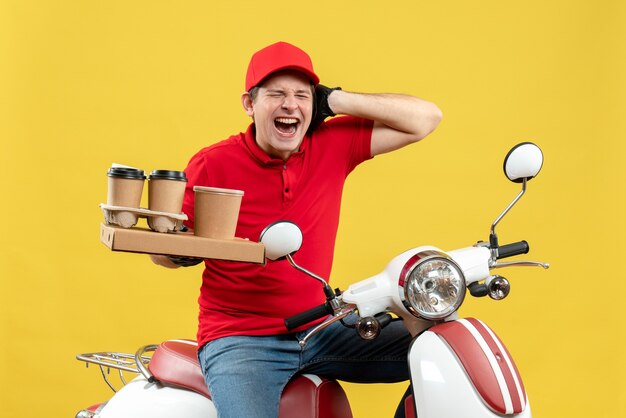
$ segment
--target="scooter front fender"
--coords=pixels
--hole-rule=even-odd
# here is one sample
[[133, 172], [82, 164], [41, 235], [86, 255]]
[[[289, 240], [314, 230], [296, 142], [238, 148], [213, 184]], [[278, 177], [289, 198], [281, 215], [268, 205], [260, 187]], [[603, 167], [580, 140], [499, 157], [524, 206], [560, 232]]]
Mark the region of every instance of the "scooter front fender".
[[96, 417], [101, 418], [169, 418], [174, 417], [197, 418], [217, 418], [217, 413], [211, 400], [202, 395], [188, 390], [165, 386], [154, 383], [149, 383], [143, 376], [139, 376], [120, 389], [107, 403]]
[[409, 360], [416, 412], [419, 418], [485, 418], [502, 417], [531, 418], [530, 406], [521, 379], [512, 358], [498, 337], [483, 323], [476, 319], [468, 318], [439, 324], [420, 334], [413, 342], [409, 351]]

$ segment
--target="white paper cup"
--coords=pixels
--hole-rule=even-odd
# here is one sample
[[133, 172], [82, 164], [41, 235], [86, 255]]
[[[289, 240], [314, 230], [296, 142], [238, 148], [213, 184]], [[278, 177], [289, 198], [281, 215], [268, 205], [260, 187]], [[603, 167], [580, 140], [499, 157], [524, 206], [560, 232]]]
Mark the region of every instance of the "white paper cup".
[[240, 190], [227, 189], [210, 187], [194, 186], [195, 197], [194, 210], [194, 235], [202, 237], [220, 239], [230, 239], [234, 238], [242, 199], [244, 192]]

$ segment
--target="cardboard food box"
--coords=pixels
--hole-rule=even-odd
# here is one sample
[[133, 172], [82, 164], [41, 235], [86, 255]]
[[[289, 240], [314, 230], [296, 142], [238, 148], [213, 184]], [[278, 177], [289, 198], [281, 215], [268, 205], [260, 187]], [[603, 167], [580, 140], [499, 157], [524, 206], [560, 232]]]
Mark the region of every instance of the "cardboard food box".
[[142, 228], [123, 228], [109, 225], [101, 224], [100, 231], [100, 239], [107, 247], [114, 251], [183, 256], [257, 263], [265, 263], [265, 248], [262, 244], [239, 238], [224, 240], [199, 237], [188, 232], [166, 233], [161, 233]]

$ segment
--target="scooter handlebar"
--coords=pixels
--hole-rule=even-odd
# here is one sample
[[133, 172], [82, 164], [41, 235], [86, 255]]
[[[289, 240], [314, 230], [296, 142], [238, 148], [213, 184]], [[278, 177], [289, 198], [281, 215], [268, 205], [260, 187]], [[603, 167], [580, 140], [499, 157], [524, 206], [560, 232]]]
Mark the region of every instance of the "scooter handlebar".
[[333, 309], [327, 301], [325, 303], [308, 310], [300, 313], [284, 320], [286, 328], [290, 331], [301, 326], [313, 321], [324, 317], [333, 313]]
[[529, 252], [529, 245], [527, 241], [523, 240], [521, 241], [504, 245], [498, 247], [498, 259], [509, 257], [522, 254], [525, 254]]

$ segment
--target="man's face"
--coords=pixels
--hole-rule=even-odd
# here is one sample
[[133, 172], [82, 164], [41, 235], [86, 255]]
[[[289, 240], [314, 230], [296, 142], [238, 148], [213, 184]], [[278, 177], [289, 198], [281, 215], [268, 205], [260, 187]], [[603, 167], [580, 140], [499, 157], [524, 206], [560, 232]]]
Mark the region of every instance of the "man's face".
[[313, 97], [311, 83], [305, 76], [297, 72], [287, 71], [270, 76], [260, 87], [254, 102], [246, 92], [241, 99], [248, 115], [254, 118], [256, 129], [256, 142], [267, 154], [273, 157], [287, 160], [291, 154], [298, 150], [312, 119]]

